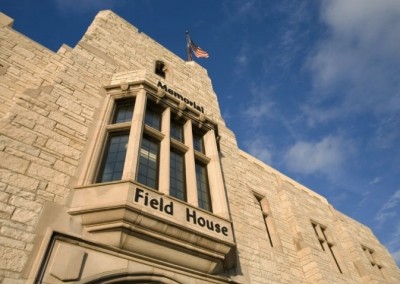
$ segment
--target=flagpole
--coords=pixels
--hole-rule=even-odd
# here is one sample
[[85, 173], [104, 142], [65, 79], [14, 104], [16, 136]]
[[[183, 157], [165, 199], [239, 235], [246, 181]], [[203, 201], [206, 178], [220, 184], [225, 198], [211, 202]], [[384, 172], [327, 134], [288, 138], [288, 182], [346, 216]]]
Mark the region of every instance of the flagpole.
[[192, 56], [190, 48], [190, 40], [189, 33], [190, 32], [186, 31], [186, 35], [187, 51], [187, 59], [188, 61], [192, 61]]

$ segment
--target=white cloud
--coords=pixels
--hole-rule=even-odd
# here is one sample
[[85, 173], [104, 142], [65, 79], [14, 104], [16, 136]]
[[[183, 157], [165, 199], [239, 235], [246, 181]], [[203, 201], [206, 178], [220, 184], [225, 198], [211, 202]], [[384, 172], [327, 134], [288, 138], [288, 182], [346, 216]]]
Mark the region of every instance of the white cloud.
[[[353, 0], [351, 1], [345, 0], [326, 1], [322, 11], [324, 20], [332, 27], [334, 35], [349, 41], [352, 41], [356, 47], [361, 47], [370, 49], [370, 51], [378, 53], [383, 50], [387, 52], [383, 56], [396, 54], [400, 43], [396, 41], [399, 37], [397, 28], [399, 24], [398, 16], [400, 13], [400, 3], [396, 0], [382, 0], [378, 1], [370, 0]], [[381, 44], [377, 45], [376, 39], [381, 38]]]
[[375, 128], [375, 133], [373, 137], [373, 144], [378, 148], [383, 149], [387, 149], [391, 148], [395, 146], [399, 139], [400, 132], [398, 130], [400, 126], [400, 111], [392, 115], [388, 115], [373, 125], [374, 130]]
[[392, 257], [393, 257], [396, 262], [396, 263], [400, 263], [400, 249], [396, 250], [398, 251], [391, 252]]
[[246, 75], [248, 71], [247, 70], [247, 66], [248, 68], [251, 58], [251, 56], [249, 56], [249, 48], [247, 44], [248, 43], [243, 43], [239, 52], [236, 56], [234, 60], [236, 64], [235, 66], [234, 73], [237, 75]]
[[247, 66], [249, 60], [247, 54], [245, 52], [241, 52], [235, 59], [235, 62], [240, 66], [238, 67], [242, 67]]
[[317, 101], [316, 106], [320, 103], [334, 98], [337, 104], [334, 110], [328, 106], [318, 108], [314, 111], [312, 107], [307, 108], [307, 113], [315, 121], [336, 118], [342, 115], [351, 115], [355, 113], [372, 113], [376, 115], [385, 115], [389, 113], [397, 112], [400, 101], [400, 83], [397, 75], [400, 71], [400, 10], [400, 2], [396, 0], [355, 0], [351, 1], [345, 0], [328, 0], [322, 5], [321, 20], [327, 25], [327, 37], [319, 42], [313, 55], [308, 62], [308, 66], [312, 72], [316, 96], [312, 99]]
[[368, 183], [371, 185], [373, 185], [378, 183], [382, 180], [381, 179], [380, 177], [376, 177]]
[[286, 166], [288, 169], [301, 174], [317, 174], [321, 173], [329, 176], [334, 175], [344, 162], [346, 154], [344, 142], [341, 138], [333, 136], [328, 136], [319, 141], [313, 142], [299, 141], [288, 150], [284, 158]]
[[369, 203], [372, 197], [371, 198], [373, 191], [371, 190], [367, 190], [360, 193], [362, 198], [357, 202], [356, 207], [357, 209], [365, 207], [365, 205]]
[[248, 153], [256, 157], [264, 162], [268, 164], [272, 164], [272, 155], [269, 149], [268, 144], [267, 138], [259, 135], [257, 135], [255, 139], [246, 141], [245, 144], [245, 148]]
[[261, 20], [268, 14], [264, 8], [265, 1], [261, 0], [237, 0], [235, 1], [227, 1], [224, 5], [225, 10], [226, 14], [231, 21], [244, 21], [250, 19], [257, 20]]
[[89, 11], [98, 11], [104, 9], [111, 9], [116, 6], [120, 5], [117, 1], [105, 0], [78, 0], [80, 1], [74, 0], [56, 0], [55, 2], [58, 9], [63, 13], [85, 13]]
[[240, 5], [238, 7], [237, 11], [238, 15], [246, 16], [249, 15], [255, 15], [258, 10], [256, 7], [257, 6], [258, 6], [259, 1], [255, 0], [245, 0], [243, 1], [239, 1]]
[[[382, 224], [387, 221], [388, 218], [398, 218], [400, 213], [399, 211], [400, 209], [400, 189], [393, 193], [383, 205], [380, 209], [375, 216], [375, 220]], [[399, 229], [398, 227], [400, 235], [400, 226]]]
[[273, 108], [273, 104], [271, 103], [262, 103], [258, 104], [253, 104], [247, 107], [243, 112], [245, 117], [250, 120], [252, 124], [258, 125], [260, 123], [267, 117], [271, 117]]
[[391, 241], [390, 241], [384, 245], [387, 247], [397, 264], [400, 265], [400, 223], [397, 222], [397, 225], [395, 225], [392, 227], [390, 235], [391, 235]]
[[253, 82], [251, 85], [249, 90], [251, 99], [250, 103], [245, 106], [242, 111], [242, 115], [249, 121], [249, 127], [258, 129], [261, 124], [265, 125], [266, 119], [273, 119], [276, 115], [275, 111], [274, 113], [275, 104], [273, 100], [273, 87], [257, 82]]

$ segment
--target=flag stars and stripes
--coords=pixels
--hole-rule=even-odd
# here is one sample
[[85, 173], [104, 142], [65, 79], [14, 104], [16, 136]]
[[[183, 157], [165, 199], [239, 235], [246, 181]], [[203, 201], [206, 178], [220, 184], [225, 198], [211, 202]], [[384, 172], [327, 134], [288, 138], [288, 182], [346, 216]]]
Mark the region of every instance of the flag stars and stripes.
[[209, 58], [209, 54], [204, 50], [201, 47], [197, 46], [190, 38], [190, 46], [191, 50], [197, 58]]
[[209, 58], [209, 54], [204, 50], [193, 42], [190, 37], [188, 32], [186, 32], [187, 43], [187, 47], [188, 59], [190, 62], [192, 59], [192, 54], [193, 54], [198, 58]]

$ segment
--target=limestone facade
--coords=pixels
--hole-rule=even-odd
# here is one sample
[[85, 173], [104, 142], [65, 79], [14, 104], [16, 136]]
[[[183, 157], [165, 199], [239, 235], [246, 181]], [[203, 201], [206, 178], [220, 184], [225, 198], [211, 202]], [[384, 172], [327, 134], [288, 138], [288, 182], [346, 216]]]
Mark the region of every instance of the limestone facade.
[[[4, 283], [298, 283], [400, 283], [400, 271], [387, 250], [367, 227], [337, 211], [326, 199], [239, 149], [233, 132], [225, 126], [208, 72], [196, 63], [184, 61], [111, 11], [101, 11], [75, 47], [63, 46], [55, 53], [12, 29], [13, 19], [0, 14], [0, 280]], [[108, 180], [99, 179], [100, 172], [104, 174], [112, 137], [127, 137], [120, 151], [125, 157], [119, 178]], [[176, 180], [169, 177], [176, 169], [171, 168], [172, 158], [183, 159], [184, 198], [176, 196], [170, 191]], [[141, 180], [143, 161], [156, 161], [155, 185]], [[151, 107], [160, 117], [160, 128], [147, 124], [147, 111]], [[114, 122], [116, 113], [128, 113], [132, 116], [122, 122]], [[185, 139], [179, 140], [172, 132], [176, 121]], [[158, 147], [154, 152], [143, 147], [145, 139]]]

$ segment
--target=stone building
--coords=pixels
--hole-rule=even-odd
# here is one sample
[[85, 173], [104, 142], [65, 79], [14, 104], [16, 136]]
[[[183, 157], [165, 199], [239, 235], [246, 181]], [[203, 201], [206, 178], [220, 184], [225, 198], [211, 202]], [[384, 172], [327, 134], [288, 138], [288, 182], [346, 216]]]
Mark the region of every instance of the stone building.
[[0, 16], [0, 278], [3, 283], [302, 283], [400, 283], [400, 271], [387, 250], [368, 228], [334, 209], [326, 199], [239, 149], [233, 132], [226, 127], [207, 71], [194, 62], [184, 61], [111, 11], [102, 11], [96, 17], [79, 43], [74, 48], [64, 45], [55, 53], [12, 29], [13, 20], [4, 14]]

